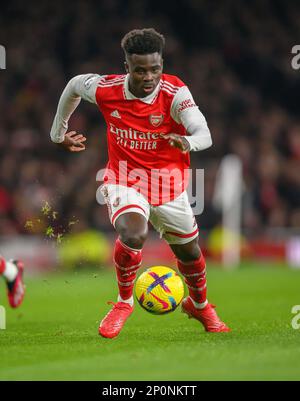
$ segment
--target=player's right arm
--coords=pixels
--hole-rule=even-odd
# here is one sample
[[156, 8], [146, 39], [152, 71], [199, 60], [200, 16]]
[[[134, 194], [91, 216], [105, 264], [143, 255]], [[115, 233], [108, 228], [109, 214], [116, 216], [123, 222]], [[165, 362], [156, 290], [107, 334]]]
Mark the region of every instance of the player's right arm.
[[95, 94], [98, 83], [102, 77], [96, 74], [77, 75], [69, 81], [64, 90], [60, 98], [50, 134], [51, 140], [66, 149], [72, 152], [78, 152], [85, 149], [84, 143], [86, 140], [85, 136], [74, 131], [67, 132], [68, 130], [68, 122], [71, 116], [79, 104], [82, 98], [92, 103], [96, 103]]

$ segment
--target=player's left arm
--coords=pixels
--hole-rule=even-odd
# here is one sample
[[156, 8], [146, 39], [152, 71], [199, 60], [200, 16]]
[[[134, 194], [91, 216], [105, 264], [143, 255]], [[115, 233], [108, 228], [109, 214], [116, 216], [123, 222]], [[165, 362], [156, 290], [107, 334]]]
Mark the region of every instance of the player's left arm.
[[175, 96], [171, 106], [171, 116], [176, 122], [182, 124], [188, 132], [189, 136], [183, 136], [173, 133], [167, 135], [166, 138], [168, 138], [171, 146], [179, 148], [183, 152], [203, 150], [209, 148], [212, 144], [212, 140], [209, 128], [208, 128], [206, 120], [204, 116], [196, 105], [192, 96], [188, 88], [185, 86], [179, 90]]

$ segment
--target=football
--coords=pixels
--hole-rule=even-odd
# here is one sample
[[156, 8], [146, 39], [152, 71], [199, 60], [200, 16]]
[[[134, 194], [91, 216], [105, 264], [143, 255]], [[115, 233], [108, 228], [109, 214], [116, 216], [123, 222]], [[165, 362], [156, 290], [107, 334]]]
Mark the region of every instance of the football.
[[140, 305], [146, 310], [154, 314], [165, 314], [174, 311], [181, 302], [184, 295], [184, 285], [180, 276], [171, 268], [163, 266], [155, 266], [150, 268], [149, 268], [140, 275], [136, 282], [135, 289], [135, 295]]

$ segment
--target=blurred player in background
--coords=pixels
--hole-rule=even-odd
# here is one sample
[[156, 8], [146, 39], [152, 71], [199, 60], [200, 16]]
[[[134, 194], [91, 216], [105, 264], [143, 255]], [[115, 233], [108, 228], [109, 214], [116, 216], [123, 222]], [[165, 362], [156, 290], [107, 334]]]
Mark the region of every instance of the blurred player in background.
[[230, 330], [217, 316], [214, 305], [208, 303], [206, 293], [206, 269], [205, 260], [198, 243], [198, 228], [186, 192], [188, 181], [183, 172], [189, 168], [190, 162], [189, 152], [203, 150], [211, 146], [212, 142], [210, 132], [204, 117], [197, 107], [187, 86], [178, 77], [162, 73], [163, 67], [162, 53], [165, 41], [162, 35], [151, 29], [134, 30], [126, 34], [122, 40], [121, 44], [125, 54], [125, 67], [127, 74], [121, 75], [99, 75], [95, 74], [79, 75], [70, 80], [60, 98], [56, 115], [50, 133], [52, 141], [72, 152], [82, 152], [85, 148], [86, 137], [73, 131], [68, 132], [68, 120], [82, 99], [86, 100], [98, 106], [106, 121], [109, 160], [103, 185], [101, 189], [107, 204], [111, 222], [119, 235], [115, 245], [114, 257], [119, 289], [118, 301], [101, 322], [99, 332], [103, 337], [112, 338], [118, 335], [133, 310], [133, 289], [137, 271], [142, 262], [142, 251], [147, 235], [149, 221], [170, 246], [176, 257], [178, 268], [184, 277], [189, 291], [189, 296], [182, 301], [182, 311], [200, 321], [208, 332], [226, 332]]
[[25, 294], [25, 287], [23, 281], [23, 263], [19, 261], [11, 260], [7, 261], [0, 255], [0, 273], [6, 281], [7, 289], [8, 300], [11, 307], [15, 308], [21, 305]]

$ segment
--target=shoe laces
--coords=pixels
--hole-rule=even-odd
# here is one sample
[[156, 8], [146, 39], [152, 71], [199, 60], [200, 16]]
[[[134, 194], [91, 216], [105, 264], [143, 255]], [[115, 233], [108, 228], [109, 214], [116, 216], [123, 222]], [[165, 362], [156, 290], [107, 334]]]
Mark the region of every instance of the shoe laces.
[[114, 307], [114, 309], [124, 310], [128, 310], [128, 308], [131, 308], [131, 305], [123, 302], [118, 302], [116, 303], [112, 301], [108, 301], [107, 304], [109, 305], [113, 305]]

